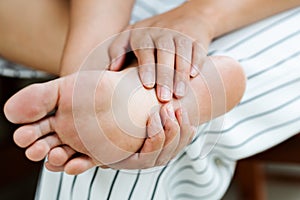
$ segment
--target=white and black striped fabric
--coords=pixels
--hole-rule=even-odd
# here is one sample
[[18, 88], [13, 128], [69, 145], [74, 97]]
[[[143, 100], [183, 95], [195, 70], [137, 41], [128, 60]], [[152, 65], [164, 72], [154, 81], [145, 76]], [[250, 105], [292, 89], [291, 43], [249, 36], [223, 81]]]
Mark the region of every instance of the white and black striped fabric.
[[[227, 189], [232, 177], [235, 167], [236, 160], [255, 154], [276, 145], [290, 137], [300, 132], [300, 24], [300, 7], [295, 9], [282, 13], [227, 35], [215, 41], [211, 46], [210, 55], [225, 55], [233, 57], [241, 63], [246, 73], [248, 79], [246, 92], [240, 104], [233, 110], [224, 116], [217, 119], [200, 127], [198, 133], [190, 145], [176, 158], [166, 166], [147, 170], [116, 170], [95, 168], [77, 176], [72, 176], [61, 173], [54, 173], [44, 170], [42, 174], [37, 192], [36, 199], [45, 200], [98, 200], [105, 199], [118, 200], [122, 199], [143, 200], [157, 199], [162, 200], [168, 199], [175, 200], [196, 199], [220, 199]], [[135, 5], [132, 22], [148, 17], [179, 5], [182, 1], [167, 0], [163, 1], [155, 0], [150, 1], [140, 0]]]
[[54, 76], [44, 72], [31, 69], [21, 65], [10, 62], [0, 57], [0, 76], [15, 78], [32, 79], [38, 79], [43, 78], [47, 79], [55, 77]]

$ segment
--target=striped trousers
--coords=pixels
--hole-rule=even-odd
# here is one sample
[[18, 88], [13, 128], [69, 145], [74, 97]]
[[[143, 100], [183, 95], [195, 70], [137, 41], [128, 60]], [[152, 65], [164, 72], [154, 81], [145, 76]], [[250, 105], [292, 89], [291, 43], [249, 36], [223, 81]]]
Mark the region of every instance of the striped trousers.
[[[226, 191], [233, 175], [236, 161], [255, 154], [272, 147], [300, 132], [300, 24], [300, 7], [266, 19], [224, 36], [213, 42], [209, 50], [209, 55], [224, 55], [232, 57], [239, 61], [246, 72], [247, 82], [246, 93], [238, 106], [227, 114], [199, 127], [196, 136], [189, 146], [172, 161], [167, 166], [144, 170], [118, 170], [94, 168], [78, 176], [72, 176], [62, 173], [53, 173], [44, 169], [41, 175], [35, 199], [48, 200], [60, 199], [65, 200], [93, 200], [110, 199], [114, 200], [127, 199], [144, 200], [157, 199], [161, 200], [168, 199], [174, 200], [181, 199], [220, 199]], [[163, 1], [155, 0], [150, 1], [140, 0], [136, 2], [132, 16], [132, 22], [163, 12], [183, 2], [167, 0]]]

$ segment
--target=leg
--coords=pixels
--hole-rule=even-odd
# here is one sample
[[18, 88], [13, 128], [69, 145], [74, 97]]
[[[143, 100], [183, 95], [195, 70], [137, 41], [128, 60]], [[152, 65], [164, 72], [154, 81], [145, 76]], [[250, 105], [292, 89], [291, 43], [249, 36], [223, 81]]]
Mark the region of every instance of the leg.
[[[2, 35], [3, 43], [1, 41], [0, 51], [5, 57], [32, 66], [42, 66], [42, 69], [54, 73], [58, 73], [58, 65], [63, 47], [68, 23], [68, 14], [69, 6], [67, 1], [47, 1], [37, 2], [33, 1], [33, 5], [37, 7], [32, 7], [31, 3], [26, 2], [26, 5], [20, 6], [21, 2], [14, 0], [9, 2], [2, 2], [0, 8], [4, 10], [1, 13], [1, 19], [6, 26], [3, 26], [3, 31], [1, 31]], [[40, 142], [45, 145], [38, 143], [38, 147], [42, 146], [46, 147], [38, 155], [32, 157], [32, 159], [39, 159], [39, 156], [43, 157], [43, 154], [53, 147], [53, 145], [58, 144], [60, 138], [47, 137], [48, 145], [46, 146], [47, 142]], [[44, 116], [49, 111], [47, 109], [40, 113], [33, 119], [29, 122], [34, 122]], [[13, 47], [15, 47], [20, 44], [25, 48], [17, 48], [21, 52], [15, 52]], [[14, 26], [12, 26], [4, 19], [13, 19]], [[22, 136], [18, 139], [18, 134], [15, 135], [16, 141], [21, 140]], [[22, 26], [22, 24], [29, 24], [32, 26]], [[14, 10], [17, 12], [6, 12], [9, 10]], [[30, 10], [29, 14], [23, 12], [27, 10]], [[9, 35], [12, 33], [18, 33], [18, 35]], [[30, 157], [30, 148], [27, 153]], [[206, 120], [204, 117], [203, 121], [208, 120], [209, 116]], [[40, 37], [40, 35], [46, 36], [48, 37]], [[31, 38], [31, 40], [26, 40], [26, 38]], [[32, 112], [29, 108], [27, 111]], [[52, 30], [56, 30], [55, 34]], [[29, 23], [24, 23], [25, 20]], [[30, 115], [31, 113], [26, 113]]]
[[0, 55], [9, 60], [52, 73], [58, 74], [59, 68], [59, 64], [64, 46], [66, 34], [68, 29], [69, 1], [67, 0], [30, 0], [26, 1], [18, 0], [12, 0], [8, 1], [0, 1]]
[[[9, 120], [15, 123], [34, 123], [22, 127], [17, 130], [15, 136], [17, 144], [24, 146], [30, 146], [32, 143], [31, 149], [36, 147], [36, 143], [40, 144], [42, 139], [35, 140], [54, 131], [58, 136], [62, 143], [68, 145], [77, 151], [94, 158], [94, 163], [99, 165], [100, 160], [106, 163], [112, 163], [126, 158], [139, 150], [144, 141], [145, 133], [145, 125], [152, 107], [158, 105], [158, 103], [153, 90], [146, 90], [140, 87], [140, 83], [136, 72], [137, 68], [130, 68], [119, 73], [105, 71], [100, 84], [96, 81], [102, 72], [87, 72], [82, 77], [85, 84], [83, 89], [87, 90], [93, 84], [98, 84], [96, 92], [96, 97], [97, 117], [99, 122], [106, 122], [101, 124], [102, 132], [98, 135], [91, 135], [82, 137], [82, 132], [78, 129], [85, 128], [84, 133], [99, 133], [99, 130], [86, 122], [93, 118], [93, 113], [87, 112], [89, 99], [84, 99], [80, 107], [72, 107], [72, 100], [76, 75], [73, 75], [42, 84], [38, 84], [27, 87], [11, 98], [5, 106], [5, 113]], [[243, 73], [241, 69], [237, 63], [231, 59], [223, 57], [213, 57], [212, 59], [223, 81], [223, 85], [214, 85], [215, 89], [221, 88], [225, 90], [226, 102], [226, 110], [216, 110], [213, 114], [211, 108], [216, 106], [211, 100], [211, 91], [209, 91], [205, 83], [208, 79], [212, 79], [215, 75], [211, 65], [204, 65], [203, 72], [203, 76], [199, 76], [193, 79], [190, 84], [191, 91], [198, 91], [195, 93], [191, 92], [184, 98], [179, 101], [175, 100], [173, 103], [177, 109], [180, 105], [188, 110], [190, 121], [195, 125], [205, 122], [229, 110], [238, 103], [243, 93], [245, 81]], [[113, 90], [119, 82], [130, 88], [123, 88], [129, 91], [136, 91], [132, 102], [143, 102], [143, 106], [136, 106], [136, 104], [125, 104], [127, 99], [122, 96], [113, 96]], [[123, 118], [119, 121], [116, 121], [115, 116], [123, 116], [124, 109], [129, 109], [133, 116], [140, 116], [132, 119], [138, 126], [144, 128], [125, 130], [129, 127], [122, 127], [118, 122], [127, 120]], [[89, 151], [90, 149], [82, 143], [82, 138], [90, 138], [92, 146], [97, 146], [97, 151]], [[113, 105], [126, 105], [123, 109], [115, 110], [111, 105], [112, 101], [119, 102]], [[53, 108], [57, 108], [57, 113], [53, 116], [44, 118]], [[74, 124], [74, 115], [80, 116], [79, 124]], [[109, 158], [97, 153], [110, 152]], [[82, 90], [80, 96], [87, 97], [91, 97]], [[49, 145], [45, 146], [46, 152], [53, 146]], [[32, 140], [26, 142], [23, 138], [31, 138]], [[197, 102], [191, 101], [194, 94]], [[127, 133], [135, 133], [131, 136]], [[47, 144], [47, 142], [42, 142], [42, 144]], [[208, 78], [204, 81], [203, 77]], [[100, 142], [105, 145], [99, 145]], [[235, 80], [234, 84], [231, 80]], [[93, 106], [93, 99], [91, 103]]]

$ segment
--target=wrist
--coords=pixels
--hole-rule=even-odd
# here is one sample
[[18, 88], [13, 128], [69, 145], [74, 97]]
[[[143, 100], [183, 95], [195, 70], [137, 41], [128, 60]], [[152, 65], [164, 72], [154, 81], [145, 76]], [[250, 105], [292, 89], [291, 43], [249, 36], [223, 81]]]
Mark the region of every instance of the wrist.
[[207, 31], [208, 38], [211, 42], [214, 38], [218, 37], [223, 34], [225, 29], [224, 26], [225, 16], [222, 16], [222, 8], [219, 8], [219, 6], [215, 1], [209, 0], [191, 0], [187, 2], [186, 1], [185, 5], [191, 7], [191, 9], [195, 19], [201, 21], [204, 26], [205, 26], [205, 30]]

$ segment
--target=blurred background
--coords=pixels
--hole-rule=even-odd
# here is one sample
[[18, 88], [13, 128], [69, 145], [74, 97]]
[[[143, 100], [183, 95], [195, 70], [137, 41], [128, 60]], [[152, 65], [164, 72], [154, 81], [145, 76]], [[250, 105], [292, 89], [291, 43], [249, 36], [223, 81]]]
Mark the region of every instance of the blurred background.
[[21, 88], [33, 82], [39, 82], [43, 80], [37, 79], [28, 79], [8, 78], [0, 76], [0, 103], [1, 107], [0, 118], [0, 174], [0, 200], [30, 200], [34, 199], [34, 195], [37, 183], [42, 162], [37, 163], [29, 161], [25, 157], [24, 150], [18, 147], [14, 144], [12, 135], [17, 126], [12, 124], [7, 121], [2, 111], [4, 104], [8, 98]]
[[300, 130], [299, 133], [278, 145], [272, 148], [248, 158], [238, 161], [237, 166], [232, 183], [224, 199], [227, 200], [270, 200], [300, 200]]

